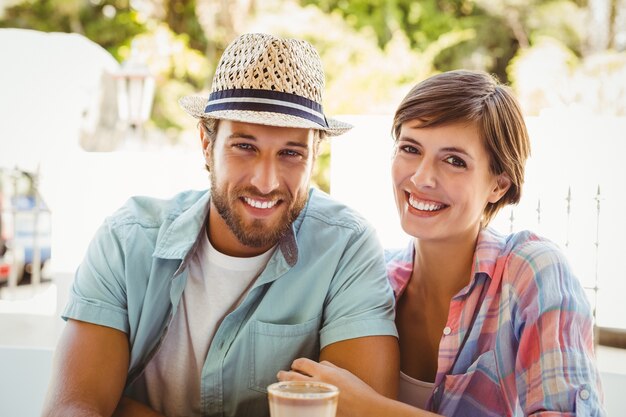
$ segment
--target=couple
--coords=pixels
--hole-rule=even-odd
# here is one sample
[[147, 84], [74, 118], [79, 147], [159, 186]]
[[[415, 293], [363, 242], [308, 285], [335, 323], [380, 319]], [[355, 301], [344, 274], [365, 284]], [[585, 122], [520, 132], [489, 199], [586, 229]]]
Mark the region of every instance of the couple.
[[393, 186], [402, 228], [414, 238], [404, 250], [384, 254], [371, 227], [355, 212], [308, 185], [321, 140], [347, 132], [351, 126], [325, 117], [321, 106], [324, 77], [318, 53], [307, 42], [249, 33], [231, 43], [219, 61], [209, 98], [186, 97], [180, 101], [184, 109], [199, 120], [200, 139], [211, 183], [210, 191], [181, 193], [168, 201], [135, 197], [102, 224], [78, 270], [63, 317], [67, 323], [58, 347], [43, 416], [268, 416], [265, 387], [276, 380], [324, 380], [340, 387], [339, 416], [522, 416], [603, 416], [598, 375], [593, 359], [592, 320], [584, 292], [557, 246], [527, 231], [504, 237], [486, 226], [502, 206], [519, 201], [530, 144], [520, 109], [509, 91], [487, 74], [454, 70], [417, 83], [401, 103], [394, 117]]

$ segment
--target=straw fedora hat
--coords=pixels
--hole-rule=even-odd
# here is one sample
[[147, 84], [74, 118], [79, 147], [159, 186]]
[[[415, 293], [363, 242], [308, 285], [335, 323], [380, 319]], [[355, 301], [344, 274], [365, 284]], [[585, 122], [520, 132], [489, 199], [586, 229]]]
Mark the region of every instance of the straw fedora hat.
[[245, 34], [234, 40], [225, 50], [218, 64], [213, 80], [209, 97], [187, 96], [180, 99], [179, 103], [187, 113], [197, 118], [230, 120], [274, 126], [318, 129], [331, 136], [339, 135], [349, 130], [351, 125], [325, 116], [322, 107], [322, 93], [324, 86], [324, 75], [321, 60], [317, 52], [308, 42], [294, 39], [282, 39], [266, 34]]

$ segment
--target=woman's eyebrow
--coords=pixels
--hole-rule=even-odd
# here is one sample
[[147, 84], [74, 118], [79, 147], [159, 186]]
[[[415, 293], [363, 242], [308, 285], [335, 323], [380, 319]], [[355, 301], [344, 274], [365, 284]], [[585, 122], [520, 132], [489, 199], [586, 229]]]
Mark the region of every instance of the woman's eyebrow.
[[410, 137], [405, 136], [401, 136], [398, 140], [398, 141], [409, 142], [419, 145], [421, 144], [416, 140]]
[[471, 158], [473, 157], [468, 153], [468, 152], [461, 148], [455, 147], [444, 147], [446, 148], [442, 148], [441, 151], [459, 153]]

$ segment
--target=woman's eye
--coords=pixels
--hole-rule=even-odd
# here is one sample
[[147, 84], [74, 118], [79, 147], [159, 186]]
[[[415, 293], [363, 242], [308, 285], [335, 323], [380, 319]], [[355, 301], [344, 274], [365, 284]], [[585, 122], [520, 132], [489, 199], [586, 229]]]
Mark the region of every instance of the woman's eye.
[[467, 165], [464, 160], [458, 157], [454, 156], [450, 156], [445, 159], [445, 161], [448, 163], [456, 167], [460, 167], [464, 168], [468, 166]]
[[406, 153], [417, 154], [418, 152], [417, 148], [411, 145], [401, 145], [399, 148], [400, 151]]

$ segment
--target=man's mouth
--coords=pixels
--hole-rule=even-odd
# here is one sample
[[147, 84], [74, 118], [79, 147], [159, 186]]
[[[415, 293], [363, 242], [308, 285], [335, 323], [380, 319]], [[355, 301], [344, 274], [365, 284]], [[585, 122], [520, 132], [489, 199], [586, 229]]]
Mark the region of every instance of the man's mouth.
[[274, 207], [279, 201], [278, 199], [272, 200], [259, 200], [248, 197], [243, 197], [243, 200], [249, 205], [257, 209], [270, 209]]
[[412, 194], [409, 194], [408, 201], [410, 206], [417, 210], [430, 212], [434, 212], [448, 207], [446, 204], [432, 201], [424, 200], [419, 199]]

